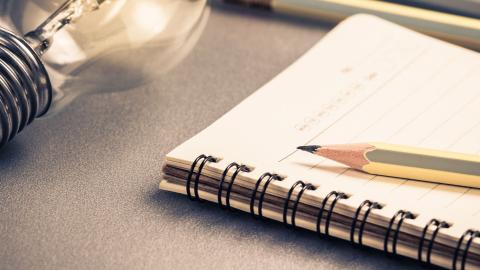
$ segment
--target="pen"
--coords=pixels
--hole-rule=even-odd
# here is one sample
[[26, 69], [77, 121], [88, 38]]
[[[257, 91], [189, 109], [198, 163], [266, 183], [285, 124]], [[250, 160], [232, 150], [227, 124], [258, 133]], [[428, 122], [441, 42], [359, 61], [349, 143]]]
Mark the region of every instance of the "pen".
[[363, 13], [375, 15], [423, 33], [437, 37], [463, 46], [478, 50], [480, 49], [480, 19], [478, 19], [456, 15], [388, 2], [373, 0], [224, 0], [227, 2], [239, 3], [251, 6], [267, 8], [272, 10], [297, 15], [301, 15], [314, 18], [318, 18], [323, 20], [337, 22], [351, 15], [359, 13]]
[[464, 186], [476, 188], [480, 188], [480, 156], [476, 155], [466, 154], [400, 145], [373, 142], [371, 143], [365, 143], [321, 146], [317, 145], [299, 146], [298, 149], [309, 152], [346, 165], [352, 168], [372, 174], [396, 177], [439, 183]]

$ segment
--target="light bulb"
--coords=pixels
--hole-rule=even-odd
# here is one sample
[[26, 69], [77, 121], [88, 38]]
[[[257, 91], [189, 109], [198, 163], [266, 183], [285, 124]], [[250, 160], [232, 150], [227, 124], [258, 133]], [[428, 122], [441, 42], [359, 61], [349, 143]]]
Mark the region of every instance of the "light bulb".
[[81, 94], [128, 90], [147, 83], [172, 67], [186, 56], [198, 39], [206, 23], [209, 11], [204, 0], [0, 0], [0, 14], [3, 25], [0, 29], [0, 147], [10, 140], [35, 118], [56, 113]]

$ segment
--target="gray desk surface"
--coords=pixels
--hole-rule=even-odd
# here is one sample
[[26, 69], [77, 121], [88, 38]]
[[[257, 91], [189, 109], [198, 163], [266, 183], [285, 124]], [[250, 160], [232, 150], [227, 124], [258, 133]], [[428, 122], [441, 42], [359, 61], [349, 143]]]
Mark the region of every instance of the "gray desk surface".
[[149, 86], [134, 91], [88, 96], [79, 99], [66, 110], [53, 118], [37, 121], [0, 152], [0, 269], [182, 269], [237, 268], [289, 269], [392, 268], [410, 268], [419, 266], [410, 260], [388, 258], [380, 252], [356, 248], [343, 241], [318, 239], [315, 234], [304, 231], [292, 231], [277, 223], [253, 220], [246, 214], [221, 211], [213, 205], [192, 203], [183, 196], [158, 190], [163, 157], [171, 149], [207, 126], [290, 64], [324, 35], [328, 27], [312, 22], [229, 6], [214, 2], [208, 25], [198, 45], [186, 60], [169, 73]]

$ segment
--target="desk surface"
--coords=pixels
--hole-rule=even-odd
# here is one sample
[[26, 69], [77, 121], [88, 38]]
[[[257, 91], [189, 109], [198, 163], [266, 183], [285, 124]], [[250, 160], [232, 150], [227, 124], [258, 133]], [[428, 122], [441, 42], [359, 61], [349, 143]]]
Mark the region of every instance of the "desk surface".
[[48, 119], [36, 121], [0, 152], [0, 260], [2, 269], [206, 269], [218, 268], [309, 269], [335, 269], [410, 268], [419, 266], [410, 260], [387, 257], [380, 252], [356, 248], [344, 241], [318, 239], [314, 233], [286, 229], [279, 223], [252, 220], [248, 214], [222, 211], [212, 204], [192, 203], [183, 196], [158, 190], [163, 157], [171, 149], [207, 126], [273, 77], [291, 63], [324, 35], [328, 27], [313, 22], [230, 6], [214, 2], [208, 25], [198, 45], [186, 60], [165, 76], [146, 87], [132, 91], [82, 97], [60, 114]]

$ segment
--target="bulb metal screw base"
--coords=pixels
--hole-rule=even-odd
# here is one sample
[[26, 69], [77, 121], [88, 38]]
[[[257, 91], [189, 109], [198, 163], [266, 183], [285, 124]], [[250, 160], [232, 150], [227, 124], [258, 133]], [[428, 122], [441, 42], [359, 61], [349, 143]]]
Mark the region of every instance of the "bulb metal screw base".
[[47, 72], [38, 54], [28, 43], [24, 38], [0, 27], [0, 149], [36, 118], [45, 114], [48, 110], [52, 101], [52, 86]]

